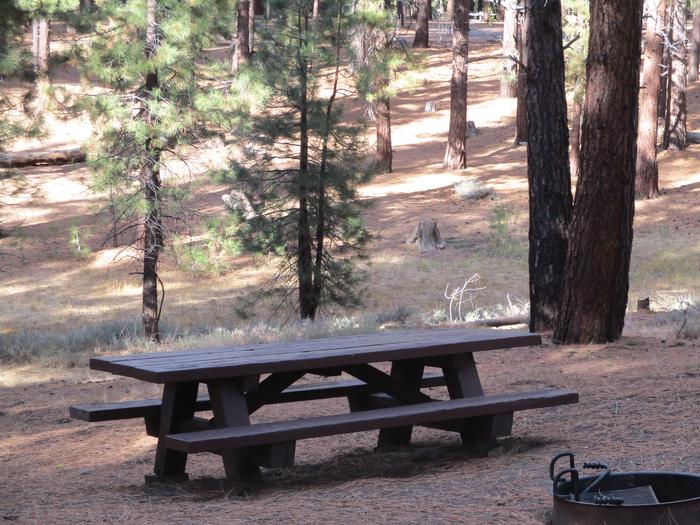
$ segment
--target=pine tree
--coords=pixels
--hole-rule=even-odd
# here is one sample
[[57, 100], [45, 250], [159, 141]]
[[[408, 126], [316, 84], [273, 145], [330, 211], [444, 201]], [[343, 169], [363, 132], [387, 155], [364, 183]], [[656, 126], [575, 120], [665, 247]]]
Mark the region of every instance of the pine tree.
[[414, 73], [417, 64], [409, 51], [393, 33], [391, 11], [383, 0], [363, 0], [355, 3], [356, 9], [353, 18], [352, 59], [356, 73], [358, 91], [368, 103], [368, 112], [373, 118], [376, 124], [376, 167], [378, 173], [390, 173], [393, 168], [393, 153], [391, 139], [391, 113], [390, 102], [399, 87], [412, 88], [415, 83]]
[[348, 29], [351, 22], [350, 1], [323, 1], [323, 16], [314, 21], [312, 17], [313, 0], [292, 0], [277, 5], [267, 30], [261, 32], [252, 66], [265, 74], [265, 81], [272, 95], [265, 108], [257, 113], [248, 132], [241, 136], [231, 172], [225, 175], [250, 199], [251, 213], [234, 212], [235, 234], [249, 251], [278, 254], [281, 260], [278, 271], [262, 292], [279, 291], [283, 300], [295, 296], [300, 318], [313, 320], [322, 306], [334, 304], [349, 306], [360, 304], [357, 289], [360, 277], [353, 256], [361, 257], [368, 236], [361, 219], [356, 186], [369, 179], [369, 172], [362, 169], [367, 153], [361, 127], [340, 121], [342, 113], [338, 99], [342, 50], [348, 48]]
[[98, 139], [90, 151], [89, 158], [96, 177], [96, 187], [117, 196], [124, 224], [119, 232], [138, 230], [142, 249], [143, 320], [145, 336], [155, 341], [160, 339], [159, 323], [163, 296], [157, 288], [163, 286], [158, 273], [158, 262], [167, 240], [164, 218], [176, 214], [179, 201], [188, 193], [168, 168], [182, 146], [201, 142], [213, 134], [226, 132], [245, 111], [247, 98], [253, 96], [248, 85], [239, 90], [238, 85], [245, 82], [245, 75], [231, 80], [224, 65], [206, 54], [204, 50], [220, 35], [226, 35], [231, 23], [232, 6], [225, 1], [207, 0], [184, 2], [176, 0], [106, 0], [97, 12], [96, 33], [89, 46], [79, 51], [79, 63], [86, 78], [100, 83], [105, 91], [81, 97], [77, 107], [89, 110], [98, 132]]
[[633, 232], [637, 107], [639, 91], [639, 69], [641, 53], [642, 0], [629, 1], [627, 9], [620, 9], [619, 1], [611, 0], [592, 0], [590, 4], [590, 37], [586, 76], [586, 93], [582, 131], [581, 166], [569, 235], [562, 300], [552, 339], [558, 343], [600, 343], [614, 341], [622, 335], [629, 286], [629, 270]]
[[446, 150], [442, 167], [452, 169], [466, 169], [467, 116], [468, 48], [469, 17], [467, 0], [455, 0], [453, 8], [453, 50], [450, 102], [450, 120]]

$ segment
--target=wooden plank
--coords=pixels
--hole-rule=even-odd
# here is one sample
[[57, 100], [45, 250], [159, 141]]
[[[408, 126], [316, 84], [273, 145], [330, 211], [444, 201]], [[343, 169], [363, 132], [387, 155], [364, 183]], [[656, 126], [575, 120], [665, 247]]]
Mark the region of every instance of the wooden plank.
[[105, 358], [92, 358], [91, 368], [154, 382], [163, 382], [213, 379], [258, 374], [339, 367], [343, 367], [355, 364], [408, 359], [416, 359], [461, 353], [466, 353], [540, 344], [540, 336], [529, 334], [512, 337], [494, 337], [490, 339], [466, 339], [455, 338], [428, 346], [422, 341], [346, 349], [313, 351], [289, 354], [252, 356], [243, 359], [222, 357], [208, 360], [200, 360], [192, 359], [185, 362], [177, 362], [169, 363], [167, 359], [157, 364], [140, 363], [136, 358], [128, 364], [121, 362], [112, 362]]
[[481, 339], [489, 339], [499, 336], [508, 338], [514, 335], [527, 336], [534, 335], [520, 331], [507, 331], [488, 329], [465, 329], [445, 329], [402, 331], [364, 334], [356, 335], [293, 341], [218, 347], [197, 349], [186, 349], [173, 351], [111, 356], [96, 358], [117, 362], [137, 360], [141, 362], [156, 359], [166, 355], [170, 358], [177, 357], [191, 357], [204, 358], [210, 355], [237, 353], [242, 357], [249, 355], [264, 355], [268, 353], [278, 354], [282, 352], [314, 351], [319, 350], [347, 349], [371, 345], [379, 345], [417, 341], [437, 341], [456, 336], [462, 340], [466, 338]]
[[[96, 422], [147, 417], [160, 417], [162, 399], [145, 399], [143, 400], [125, 401], [112, 403], [70, 406], [69, 411], [72, 418], [90, 422]], [[269, 404], [295, 402], [341, 397], [346, 397], [356, 394], [377, 392], [377, 390], [357, 379], [308, 385], [297, 385], [289, 387], [277, 395], [268, 397], [265, 402]], [[421, 382], [421, 388], [430, 388], [444, 386], [445, 380], [441, 373], [426, 373]], [[210, 410], [211, 404], [208, 396], [200, 396], [195, 403], [195, 412]]]
[[293, 358], [295, 354], [303, 355], [307, 353], [324, 352], [331, 354], [338, 352], [348, 352], [370, 348], [390, 347], [394, 345], [405, 346], [422, 346], [427, 348], [446, 343], [477, 343], [491, 341], [505, 341], [525, 338], [532, 344], [538, 344], [542, 341], [537, 335], [520, 332], [508, 332], [500, 330], [439, 330], [427, 333], [421, 332], [409, 332], [400, 337], [374, 334], [340, 341], [331, 339], [320, 339], [301, 342], [282, 343], [266, 346], [257, 345], [222, 347], [211, 349], [194, 349], [170, 352], [103, 357], [93, 358], [97, 362], [107, 362], [124, 365], [136, 365], [144, 367], [157, 368], [158, 364], [188, 363], [194, 360], [212, 362], [222, 359], [245, 362], [259, 359], [263, 356], [287, 357]]
[[540, 391], [496, 395], [425, 403], [304, 419], [232, 427], [193, 433], [174, 434], [166, 437], [167, 446], [177, 450], [193, 453], [234, 447], [251, 446], [378, 429], [430, 423], [468, 417], [476, 417], [578, 402], [578, 393], [563, 389], [547, 389]]

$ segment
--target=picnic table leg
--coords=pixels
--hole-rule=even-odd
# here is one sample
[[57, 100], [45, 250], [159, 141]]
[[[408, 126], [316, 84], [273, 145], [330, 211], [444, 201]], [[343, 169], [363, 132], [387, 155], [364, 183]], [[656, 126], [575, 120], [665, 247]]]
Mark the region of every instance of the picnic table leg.
[[166, 448], [164, 442], [165, 435], [177, 432], [179, 421], [193, 418], [195, 412], [198, 387], [198, 382], [186, 382], [184, 383], [165, 383], [163, 392], [158, 440], [154, 470], [154, 476], [147, 476], [146, 481], [165, 480], [184, 480], [189, 479], [185, 471], [187, 454]]
[[[390, 375], [392, 379], [399, 381], [406, 390], [420, 393], [421, 382], [423, 377], [424, 365], [423, 361], [408, 361], [396, 361], [392, 363]], [[407, 445], [410, 443], [413, 426], [403, 426], [403, 427], [380, 429], [377, 448], [388, 448]]]
[[[207, 383], [213, 410], [215, 426], [219, 428], [250, 424], [248, 407], [242, 387], [243, 385], [237, 380], [221, 380]], [[251, 455], [247, 456], [244, 449], [231, 449], [222, 452], [222, 458], [227, 479], [237, 481], [256, 482], [261, 480], [260, 469], [256, 462], [251, 461]]]
[[[460, 433], [464, 446], [479, 455], [485, 455], [490, 450], [498, 446], [497, 437], [510, 434], [512, 426], [512, 414], [492, 415], [463, 420], [460, 430]], [[445, 362], [442, 368], [450, 397], [454, 399], [484, 395], [472, 353], [453, 356]]]

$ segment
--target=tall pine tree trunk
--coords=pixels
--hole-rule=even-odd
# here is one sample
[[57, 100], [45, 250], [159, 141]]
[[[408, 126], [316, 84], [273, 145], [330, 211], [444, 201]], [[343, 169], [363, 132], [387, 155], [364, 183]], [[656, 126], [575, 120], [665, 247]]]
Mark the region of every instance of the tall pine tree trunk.
[[674, 43], [674, 49], [670, 49], [670, 79], [667, 100], [663, 145], [664, 149], [683, 150], [687, 148], [687, 108], [686, 104], [687, 70], [686, 32], [687, 14], [684, 0], [673, 0], [670, 22], [671, 30], [670, 41]]
[[453, 52], [450, 100], [450, 119], [447, 145], [443, 163], [443, 167], [451, 169], [466, 169], [467, 110], [468, 54], [468, 39], [469, 23], [468, 0], [453, 0]]
[[32, 26], [33, 38], [32, 44], [33, 48], [34, 69], [38, 79], [42, 81], [48, 80], [49, 74], [50, 37], [50, 22], [48, 18], [44, 17], [34, 18]]
[[[157, 266], [160, 253], [163, 247], [163, 236], [161, 210], [161, 183], [159, 174], [160, 156], [160, 150], [152, 146], [149, 139], [145, 147], [145, 163], [141, 170], [141, 181], [144, 192], [145, 200], [148, 206], [144, 223], [144, 242], [142, 294], [142, 316], [145, 337], [156, 342], [160, 342], [158, 294], [158, 279]], [[157, 0], [147, 0], [146, 8], [147, 20], [145, 54], [148, 59], [152, 58], [157, 48]], [[158, 76], [153, 65], [149, 64], [152, 70], [147, 73], [146, 78], [144, 99], [152, 98], [152, 93], [160, 86]], [[143, 118], [148, 119], [155, 118], [144, 107]]]
[[565, 85], [560, 0], [530, 0], [527, 14], [528, 26], [526, 45], [529, 59], [526, 89], [526, 98], [528, 133], [529, 237], [530, 327], [531, 331], [552, 331], [562, 293], [563, 275], [567, 250], [567, 232], [571, 217], [572, 200], [569, 161], [567, 107]]
[[659, 74], [664, 50], [664, 40], [661, 34], [665, 26], [666, 0], [650, 0], [650, 15], [647, 19], [647, 26], [645, 37], [642, 78], [640, 90], [638, 135], [637, 142], [636, 185], [635, 193], [637, 198], [653, 198], [659, 195], [657, 152], [659, 91], [661, 79]]
[[413, 45], [414, 48], [429, 48], [429, 22], [431, 10], [431, 0], [418, 0], [418, 10], [416, 22], [416, 30]]
[[602, 343], [618, 339], [622, 334], [629, 287], [629, 270], [633, 230], [637, 119], [642, 11], [642, 0], [628, 0], [622, 9], [618, 0], [590, 0], [590, 37], [586, 77], [586, 90], [582, 131], [581, 164], [569, 237], [562, 302], [557, 319], [553, 338], [556, 343]]
[[299, 311], [301, 319], [314, 319], [316, 310], [313, 298], [313, 275], [312, 242], [308, 194], [310, 190], [309, 156], [308, 93], [308, 64], [304, 55], [305, 36], [308, 28], [308, 13], [305, 6], [299, 6], [297, 31], [299, 38], [297, 52], [297, 65], [300, 79], [299, 94], [299, 111], [300, 147], [298, 197], [299, 206], [297, 230], [297, 267]]
[[320, 4], [320, 0], [313, 0], [312, 14], [312, 18], [314, 19], [318, 19], [319, 17]]
[[525, 44], [527, 36], [527, 29], [528, 19], [523, 13], [527, 12], [529, 0], [519, 0], [519, 4], [522, 8], [518, 17], [516, 44], [517, 44], [520, 64], [517, 69], [517, 99], [516, 122], [516, 134], [514, 142], [515, 147], [528, 141], [527, 126], [527, 116], [525, 95], [526, 85], [526, 69], [528, 58], [527, 50]]
[[688, 81], [692, 82], [697, 81], [699, 77], [700, 57], [700, 3], [693, 8], [692, 29], [690, 43], [690, 53], [689, 62]]
[[237, 31], [235, 43], [235, 47], [232, 60], [232, 70], [234, 71], [247, 62], [250, 58], [249, 35], [249, 11], [250, 7], [249, 0], [238, 0], [237, 15]]
[[[517, 24], [517, 7], [516, 0], [507, 0], [505, 7], [505, 16], [503, 28], [503, 57], [517, 56], [517, 46], [516, 42]], [[505, 59], [503, 61], [500, 85], [500, 96], [503, 98], [512, 98], [517, 96], [517, 65], [513, 60]]]

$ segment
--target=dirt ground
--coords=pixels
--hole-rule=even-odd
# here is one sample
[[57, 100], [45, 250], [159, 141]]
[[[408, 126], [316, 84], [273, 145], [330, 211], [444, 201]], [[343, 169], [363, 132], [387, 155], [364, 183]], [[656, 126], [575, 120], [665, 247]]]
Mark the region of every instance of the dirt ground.
[[[79, 370], [62, 380], [0, 389], [0, 462], [3, 472], [0, 482], [0, 518], [21, 523], [292, 523], [511, 524], [544, 523], [550, 504], [547, 468], [550, 457], [562, 450], [575, 450], [580, 460], [609, 461], [616, 470], [647, 470], [700, 471], [700, 438], [697, 432], [697, 400], [700, 395], [700, 350], [697, 341], [682, 342], [627, 337], [615, 344], [583, 347], [540, 347], [486, 353], [476, 356], [481, 377], [487, 393], [535, 389], [547, 386], [567, 387], [580, 392], [580, 404], [516, 413], [513, 434], [488, 458], [467, 457], [460, 451], [458, 435], [429, 429], [417, 429], [412, 447], [393, 452], [375, 453], [376, 431], [298, 442], [296, 466], [289, 470], [265, 470], [263, 487], [224, 486], [222, 461], [214, 455], [192, 455], [188, 465], [191, 481], [174, 485], [144, 485], [143, 476], [151, 471], [156, 439], [147, 437], [140, 420], [88, 424], [67, 418], [69, 404], [157, 396], [158, 388]], [[254, 416], [255, 421], [335, 413], [346, 410], [344, 400], [270, 406]]]
[[[654, 328], [654, 315], [630, 314], [625, 338], [614, 344], [583, 347], [542, 347], [479, 354], [479, 370], [487, 393], [534, 389], [547, 386], [567, 387], [580, 392], [580, 404], [516, 414], [513, 436], [488, 458], [465, 457], [454, 434], [425, 429], [415, 431], [413, 447], [393, 452], [375, 453], [376, 431], [300, 442], [294, 469], [265, 471], [263, 487], [225, 486], [219, 457], [194, 455], [188, 465], [191, 481], [177, 485], [145, 486], [143, 476], [151, 471], [156, 441], [146, 436], [141, 421], [88, 424], [68, 418], [68, 405], [160, 396], [159, 388], [91, 372], [83, 365], [71, 370], [42, 370], [40, 364], [0, 368], [0, 519], [17, 523], [434, 523], [503, 524], [544, 523], [550, 504], [547, 468], [551, 455], [570, 448], [583, 460], [609, 461], [615, 469], [700, 471], [700, 439], [697, 432], [697, 400], [700, 393], [699, 340], [675, 338], [676, 329], [660, 332]], [[462, 173], [445, 172], [441, 167], [449, 115], [449, 50], [432, 35], [436, 47], [425, 52], [425, 83], [413, 93], [400, 93], [392, 107], [395, 174], [380, 176], [361, 192], [375, 203], [366, 213], [367, 224], [378, 235], [370, 248], [371, 268], [365, 312], [383, 312], [403, 304], [420, 313], [445, 306], [444, 287], [479, 271], [487, 288], [480, 300], [488, 305], [511, 296], [527, 297], [527, 205], [525, 149], [512, 147], [515, 101], [498, 99], [498, 64], [489, 60], [470, 65], [469, 115], [481, 132], [469, 142], [469, 168]], [[97, 250], [105, 219], [99, 212], [101, 200], [89, 192], [89, 172], [83, 166], [34, 168], [23, 173], [28, 188], [4, 199], [0, 219], [10, 235], [0, 240], [0, 250], [11, 263], [0, 277], [0, 331], [54, 333], [124, 318], [137, 318], [140, 290], [128, 259], [113, 264], [114, 250]], [[700, 147], [694, 144], [687, 151], [662, 154], [661, 167], [662, 198], [637, 204], [630, 298], [651, 296], [657, 308], [665, 297], [694, 297], [700, 283]], [[243, 264], [220, 276], [192, 277], [166, 258], [162, 274], [169, 287], [164, 316], [181, 326], [230, 322], [232, 308], [246, 291], [262, 282], [271, 270], [259, 261]], [[449, 244], [445, 251], [422, 256], [401, 242], [419, 218], [436, 218]], [[284, 405], [262, 409], [254, 421], [337, 413], [346, 409], [343, 399], [310, 405]], [[69, 147], [90, 136], [85, 124], [56, 124], [57, 132], [43, 143], [26, 141], [21, 148]], [[495, 198], [468, 202], [454, 195], [452, 183], [472, 178], [495, 189]], [[508, 209], [508, 251], [493, 251], [491, 223], [496, 205]], [[499, 29], [474, 23], [473, 55], [492, 53]], [[68, 242], [71, 225], [84, 227], [94, 253], [84, 260], [72, 256]], [[223, 188], [209, 185], [199, 201], [203, 209], [220, 214]], [[700, 83], [689, 87], [689, 130], [699, 129]], [[437, 113], [424, 113], [426, 99], [438, 102]]]

